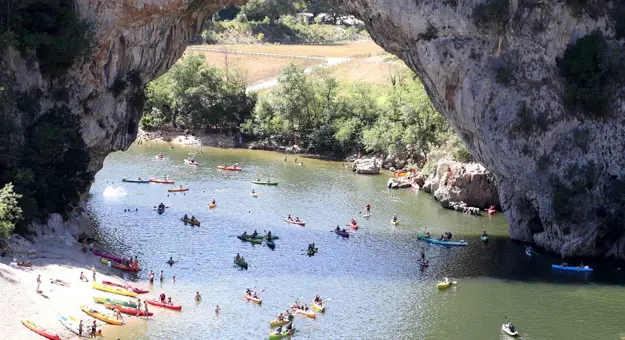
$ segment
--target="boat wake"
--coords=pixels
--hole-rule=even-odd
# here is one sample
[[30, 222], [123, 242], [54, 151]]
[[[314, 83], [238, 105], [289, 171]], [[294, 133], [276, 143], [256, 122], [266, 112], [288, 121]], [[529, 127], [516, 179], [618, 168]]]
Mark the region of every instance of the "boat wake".
[[122, 187], [115, 187], [109, 186], [104, 190], [103, 195], [106, 197], [118, 197], [125, 196], [128, 194], [126, 190]]

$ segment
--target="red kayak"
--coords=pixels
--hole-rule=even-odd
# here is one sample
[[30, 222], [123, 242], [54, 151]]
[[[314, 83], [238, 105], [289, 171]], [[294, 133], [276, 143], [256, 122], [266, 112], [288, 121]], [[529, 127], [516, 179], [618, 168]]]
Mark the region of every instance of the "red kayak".
[[117, 262], [112, 262], [111, 267], [122, 270], [126, 271], [135, 272], [141, 271], [141, 269], [142, 268], [129, 266], [125, 264]]
[[102, 284], [124, 288], [132, 291], [138, 294], [144, 294], [149, 292], [148, 290], [144, 290], [137, 288], [135, 288], [129, 285], [124, 285], [112, 282], [106, 281], [102, 281]]
[[112, 260], [116, 262], [128, 264], [130, 264], [133, 262], [132, 261], [127, 259], [123, 259], [114, 255], [113, 255], [100, 251], [94, 249], [92, 252], [94, 255]]
[[350, 226], [352, 229], [356, 230], [360, 227], [356, 224], [350, 224]]
[[429, 267], [429, 264], [425, 262], [419, 261], [416, 262], [423, 268], [425, 268]]
[[155, 306], [166, 308], [179, 311], [182, 309], [182, 306], [164, 303], [161, 302], [157, 300], [151, 299], [146, 299], [145, 301], [149, 304]]
[[244, 169], [236, 167], [232, 167], [218, 166], [217, 168], [221, 170], [232, 171], [241, 171]]
[[[125, 306], [116, 304], [105, 303], [105, 307], [112, 310], [117, 309], [122, 313], [135, 316], [146, 316], [145, 312], [140, 310], [138, 310], [135, 308]], [[147, 316], [153, 316], [153, 312], [149, 312], [148, 311]]]
[[162, 179], [164, 180], [152, 178], [149, 181], [153, 183], [168, 184], [175, 184], [175, 181], [169, 180]]

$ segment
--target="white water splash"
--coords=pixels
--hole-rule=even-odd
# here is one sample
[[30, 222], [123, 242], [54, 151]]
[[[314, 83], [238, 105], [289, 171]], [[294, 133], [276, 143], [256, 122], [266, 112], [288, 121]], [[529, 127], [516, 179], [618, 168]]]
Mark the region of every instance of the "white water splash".
[[120, 186], [121, 187], [116, 187], [108, 186], [102, 194], [106, 197], [118, 197], [125, 196], [128, 194], [124, 188]]

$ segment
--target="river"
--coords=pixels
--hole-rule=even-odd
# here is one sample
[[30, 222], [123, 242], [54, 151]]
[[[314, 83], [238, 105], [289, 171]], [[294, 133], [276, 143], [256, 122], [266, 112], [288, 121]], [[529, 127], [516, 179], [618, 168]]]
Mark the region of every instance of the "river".
[[[295, 317], [296, 339], [506, 339], [500, 330], [507, 317], [515, 323], [523, 339], [621, 339], [625, 334], [623, 322], [625, 313], [625, 274], [613, 264], [589, 263], [597, 269], [590, 275], [553, 272], [549, 265], [560, 260], [544, 252], [533, 258], [524, 255], [524, 245], [508, 240], [508, 227], [504, 215], [476, 217], [442, 209], [430, 195], [410, 189], [386, 190], [387, 175], [372, 176], [356, 175], [336, 163], [300, 157], [304, 166], [297, 166], [291, 154], [285, 163], [282, 154], [258, 151], [205, 148], [196, 157], [200, 167], [188, 167], [182, 160], [196, 148], [139, 145], [108, 156], [91, 189], [89, 208], [99, 226], [101, 241], [118, 254], [138, 257], [144, 270], [137, 276], [126, 275], [127, 279], [148, 287], [146, 279], [150, 270], [164, 270], [166, 280], [151, 287], [153, 294], [164, 293], [183, 305], [182, 312], [159, 311], [150, 321], [136, 320], [129, 325], [106, 330], [109, 339], [267, 339], [269, 332], [268, 322], [300, 297], [308, 304], [317, 293], [326, 300], [327, 312], [315, 320]], [[450, 230], [455, 238], [468, 240], [469, 246], [462, 248], [447, 248], [424, 244], [416, 239], [417, 233], [426, 227], [436, 235]], [[161, 177], [166, 175], [191, 189], [185, 194], [167, 194], [168, 185], [120, 183], [122, 177]], [[273, 252], [267, 246], [243, 243], [235, 237], [245, 231], [255, 231], [270, 230], [280, 237]], [[347, 240], [329, 231], [338, 224], [344, 225], [354, 216], [362, 227]], [[263, 299], [262, 307], [246, 302], [242, 296], [246, 287], [256, 287]], [[416, 264], [420, 246], [424, 246], [432, 266], [421, 270]], [[435, 283], [444, 276], [456, 277], [458, 284], [440, 292]], [[251, 267], [246, 271], [234, 268], [232, 258], [237, 253], [243, 254]], [[249, 182], [260, 176], [281, 182], [277, 187], [257, 186]], [[202, 223], [200, 227], [187, 226], [178, 220], [186, 213], [195, 215]], [[306, 227], [287, 225], [282, 218], [289, 213], [306, 221]], [[237, 163], [244, 168], [243, 172], [219, 171], [216, 165]], [[372, 205], [372, 216], [367, 220], [358, 217], [367, 202]], [[312, 257], [305, 256], [305, 250], [314, 241], [320, 252]], [[153, 207], [162, 202], [169, 207], [163, 215], [158, 215]], [[388, 219], [397, 213], [402, 223], [394, 228]], [[479, 235], [485, 229], [491, 236], [487, 243], [480, 242]], [[216, 209], [206, 208], [211, 199], [218, 201]], [[167, 154], [165, 161], [154, 158], [159, 151]], [[204, 299], [198, 304], [193, 299], [198, 290]], [[171, 256], [177, 261], [172, 267], [164, 263]], [[258, 199], [249, 195], [252, 188], [259, 192]], [[217, 303], [223, 311], [217, 317], [214, 311]]]

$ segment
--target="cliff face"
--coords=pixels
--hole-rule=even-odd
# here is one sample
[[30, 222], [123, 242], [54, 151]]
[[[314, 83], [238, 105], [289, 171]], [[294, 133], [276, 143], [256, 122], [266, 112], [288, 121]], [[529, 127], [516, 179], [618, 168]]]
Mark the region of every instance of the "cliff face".
[[[622, 210], [625, 203], [625, 123], [622, 79], [595, 78], [602, 85], [592, 94], [598, 96], [609, 93], [609, 103], [588, 98], [591, 91], [584, 90], [592, 80], [588, 77], [571, 87], [573, 79], [580, 74], [593, 76], [614, 58], [622, 61], [623, 10], [611, 1], [578, 1], [573, 9], [564, 1], [522, 0], [442, 0], [397, 1], [391, 0], [335, 0], [364, 21], [373, 39], [384, 48], [400, 57], [421, 79], [435, 106], [443, 113], [477, 160], [486, 166], [496, 177], [502, 206], [510, 224], [510, 234], [513, 239], [534, 243], [565, 256], [613, 256], [625, 259], [625, 220]], [[568, 46], [582, 44], [574, 63], [591, 65], [584, 71], [563, 71], [562, 64]], [[596, 29], [603, 34], [606, 40], [587, 39]], [[582, 113], [595, 111], [605, 106], [604, 114], [595, 116]], [[598, 48], [606, 50], [610, 53], [596, 53]]]

